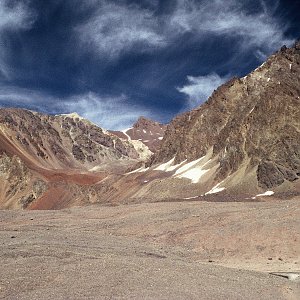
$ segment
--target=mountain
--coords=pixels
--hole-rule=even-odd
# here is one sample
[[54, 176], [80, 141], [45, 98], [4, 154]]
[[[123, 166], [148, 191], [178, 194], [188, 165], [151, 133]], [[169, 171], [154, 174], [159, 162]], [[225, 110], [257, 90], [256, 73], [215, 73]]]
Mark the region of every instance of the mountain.
[[140, 141], [148, 147], [150, 151], [154, 153], [158, 150], [160, 145], [163, 138], [166, 127], [167, 126], [141, 116], [137, 121], [133, 126], [134, 127], [121, 131], [109, 131], [122, 139], [129, 140]]
[[[130, 142], [122, 140], [76, 114], [50, 116], [22, 109], [0, 109], [0, 175], [2, 179], [0, 185], [0, 207], [29, 207], [33, 201], [46, 194], [45, 201], [53, 201], [53, 194], [60, 201], [65, 198], [73, 199], [88, 197], [88, 193], [83, 195], [81, 186], [87, 186], [99, 181], [108, 174], [122, 172], [140, 160], [140, 154]], [[46, 205], [47, 209], [53, 207]]]
[[[194, 182], [201, 182], [200, 193], [213, 192], [213, 186], [217, 192], [230, 188], [233, 193], [248, 193], [270, 189], [281, 191], [299, 192], [300, 164], [300, 41], [291, 48], [283, 47], [277, 52], [268, 58], [266, 62], [248, 75], [242, 78], [234, 78], [218, 88], [204, 104], [193, 110], [176, 117], [167, 128], [160, 148], [152, 157], [147, 166], [153, 166], [167, 162], [172, 172], [187, 178], [195, 174]], [[178, 170], [181, 165], [186, 165], [185, 169]]]
[[291, 48], [284, 47], [269, 57], [265, 63], [243, 78], [233, 78], [218, 88], [205, 103], [193, 110], [180, 115], [173, 119], [167, 127], [142, 117], [129, 129], [119, 132], [113, 131], [109, 132], [99, 127], [75, 114], [50, 116], [22, 109], [0, 109], [0, 208], [56, 209], [94, 203], [115, 205], [131, 203], [166, 201], [183, 201], [192, 199], [210, 201], [259, 201], [263, 199], [284, 198], [292, 198], [300, 194], [300, 43], [298, 42]]

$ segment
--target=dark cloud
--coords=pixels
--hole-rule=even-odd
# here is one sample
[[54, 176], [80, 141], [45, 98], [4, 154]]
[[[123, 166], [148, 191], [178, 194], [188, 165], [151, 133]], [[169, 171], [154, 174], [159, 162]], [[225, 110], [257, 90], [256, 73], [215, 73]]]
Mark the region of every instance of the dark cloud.
[[104, 0], [54, 0], [50, 1], [28, 0], [2, 0], [0, 4], [0, 105], [25, 107], [51, 113], [76, 111], [105, 127], [114, 128], [122, 126], [127, 127], [140, 113], [166, 123], [177, 113], [195, 106], [204, 100], [216, 86], [231, 76], [242, 76], [257, 66], [270, 54], [284, 44], [291, 44], [300, 34], [297, 1], [271, 1], [205, 0], [201, 1], [185, 0], [170, 1]]

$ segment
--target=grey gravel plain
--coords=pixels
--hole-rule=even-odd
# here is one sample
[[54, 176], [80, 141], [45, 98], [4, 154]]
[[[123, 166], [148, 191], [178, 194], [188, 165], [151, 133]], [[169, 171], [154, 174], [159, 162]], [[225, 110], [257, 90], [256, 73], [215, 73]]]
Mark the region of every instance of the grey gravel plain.
[[[112, 207], [92, 206], [55, 211], [0, 211], [0, 299], [300, 299], [300, 289], [299, 282], [268, 274], [267, 268], [274, 271], [297, 271], [298, 261], [297, 253], [293, 256], [291, 251], [284, 252], [286, 245], [273, 247], [273, 240], [261, 236], [259, 243], [266, 239], [276, 252], [270, 261], [264, 254], [254, 253], [252, 249], [263, 250], [250, 246], [240, 247], [238, 230], [244, 235], [242, 227], [249, 228], [249, 237], [255, 229], [257, 236], [267, 234], [262, 228], [277, 231], [282, 222], [290, 222], [291, 247], [288, 249], [297, 249], [299, 242], [294, 236], [299, 228], [299, 222], [291, 222], [299, 212], [299, 201], [281, 202], [275, 203], [206, 203], [202, 202], [162, 203], [127, 205]], [[232, 244], [241, 248], [241, 252], [225, 250]], [[214, 248], [219, 243], [225, 249], [221, 256], [219, 249]], [[237, 224], [236, 216], [245, 220], [245, 224]], [[224, 233], [223, 242], [219, 232], [221, 226]], [[256, 228], [256, 222], [260, 222], [260, 232]], [[247, 224], [247, 217], [252, 219], [252, 224]], [[271, 214], [266, 218], [262, 219], [262, 214]], [[277, 253], [282, 256], [281, 261], [276, 258]], [[210, 238], [205, 240], [204, 233]], [[220, 215], [223, 219], [220, 225]], [[267, 251], [268, 245], [263, 245]], [[211, 249], [202, 250], [206, 247]]]

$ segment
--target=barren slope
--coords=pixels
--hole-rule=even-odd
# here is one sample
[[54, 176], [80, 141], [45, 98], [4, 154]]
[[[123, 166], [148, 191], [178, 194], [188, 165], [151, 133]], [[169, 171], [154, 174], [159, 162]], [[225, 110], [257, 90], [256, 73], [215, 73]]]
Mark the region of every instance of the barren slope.
[[[194, 171], [182, 176], [191, 180], [195, 183], [199, 182], [198, 191], [203, 194], [210, 191], [215, 187], [228, 190], [231, 194], [244, 193], [248, 194], [254, 191], [258, 193], [269, 190], [281, 192], [285, 190], [299, 195], [300, 159], [300, 41], [291, 48], [284, 47], [272, 56], [261, 66], [243, 78], [235, 78], [219, 87], [205, 103], [196, 109], [175, 118], [167, 128], [161, 147], [153, 156], [147, 166], [154, 166], [161, 165], [158, 170], [172, 172], [184, 164], [190, 163], [186, 170], [190, 169], [194, 163]], [[201, 172], [206, 174], [200, 180]]]
[[5, 299], [117, 299], [273, 299], [299, 299], [299, 281], [291, 281], [268, 273], [279, 271], [299, 274], [300, 213], [298, 201], [279, 201], [271, 203], [217, 203], [193, 202], [144, 204], [109, 207], [93, 206], [57, 211], [0, 211], [1, 266], [0, 271], [0, 298]]
[[103, 179], [111, 173], [121, 173], [139, 160], [139, 154], [130, 142], [124, 141], [75, 114], [53, 116], [45, 115], [21, 109], [0, 109], [0, 208], [61, 208], [95, 201], [96, 193], [94, 189], [86, 186], [92, 186]]

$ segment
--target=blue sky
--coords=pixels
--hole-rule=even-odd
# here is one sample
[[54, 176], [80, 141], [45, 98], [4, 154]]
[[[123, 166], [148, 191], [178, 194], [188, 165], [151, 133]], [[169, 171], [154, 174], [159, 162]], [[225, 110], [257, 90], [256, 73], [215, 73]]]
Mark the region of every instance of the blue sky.
[[75, 111], [103, 127], [110, 129], [120, 129], [128, 127], [141, 115], [166, 123], [177, 114], [195, 107], [204, 102], [215, 88], [233, 76], [243, 76], [263, 62], [266, 57], [284, 45], [291, 45], [300, 35], [300, 1], [251, 0], [139, 0], [0, 0], [0, 107], [21, 107], [48, 113], [66, 113]]

